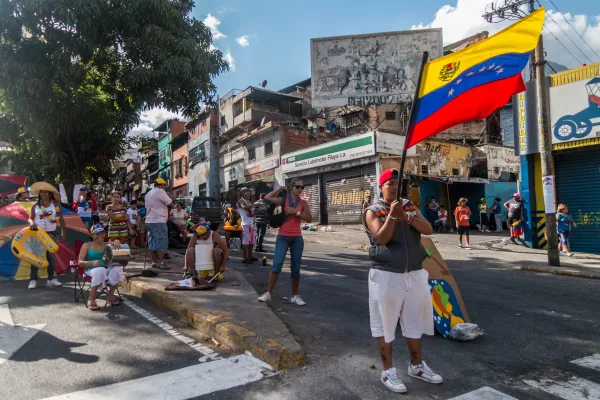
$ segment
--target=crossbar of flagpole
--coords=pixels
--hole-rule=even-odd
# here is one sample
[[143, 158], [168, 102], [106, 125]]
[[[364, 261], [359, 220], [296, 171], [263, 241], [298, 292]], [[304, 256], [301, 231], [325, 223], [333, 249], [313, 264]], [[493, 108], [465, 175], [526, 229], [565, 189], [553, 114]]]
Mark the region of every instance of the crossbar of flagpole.
[[419, 73], [416, 86], [415, 93], [412, 103], [411, 111], [408, 123], [407, 134], [406, 134], [404, 146], [402, 154], [402, 158], [400, 162], [397, 193], [397, 200], [400, 199], [403, 187], [403, 178], [406, 158], [408, 149], [407, 146], [410, 140], [412, 133], [412, 128], [413, 122], [416, 116], [416, 106], [425, 66], [428, 61], [428, 52], [424, 50], [422, 58], [422, 62]]

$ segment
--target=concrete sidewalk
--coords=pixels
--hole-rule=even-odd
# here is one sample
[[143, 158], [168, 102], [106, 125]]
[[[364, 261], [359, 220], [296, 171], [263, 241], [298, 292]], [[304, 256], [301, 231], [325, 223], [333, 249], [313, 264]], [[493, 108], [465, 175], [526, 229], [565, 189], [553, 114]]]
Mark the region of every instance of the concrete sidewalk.
[[[249, 351], [254, 355], [277, 369], [282, 369], [306, 363], [303, 350], [286, 327], [268, 306], [257, 301], [258, 294], [242, 275], [232, 269], [227, 270], [222, 281], [218, 283], [215, 289], [200, 291], [164, 291], [168, 285], [182, 279], [183, 257], [170, 251], [171, 259], [166, 261], [172, 267], [170, 271], [160, 272], [157, 278], [134, 277], [127, 280], [127, 292], [142, 298], [167, 311], [171, 312], [207, 337], [213, 338], [218, 342], [240, 351]], [[144, 259], [143, 250], [134, 250], [134, 259], [126, 267], [126, 275], [138, 274], [143, 267]]]
[[[600, 255], [578, 253], [573, 257], [561, 257], [561, 267], [552, 267], [547, 265], [547, 254], [545, 250], [533, 249], [520, 244], [514, 244], [509, 240], [507, 231], [500, 233], [492, 232], [484, 233], [474, 230], [470, 231], [470, 240], [472, 248], [479, 251], [489, 251], [491, 256], [493, 251], [495, 257], [503, 253], [502, 258], [513, 263], [515, 270], [520, 270], [578, 277], [600, 279]], [[354, 225], [338, 226], [334, 225], [331, 232], [324, 232], [320, 231], [314, 232], [303, 231], [304, 241], [334, 247], [364, 251], [368, 251], [369, 245], [368, 240], [362, 225]], [[430, 236], [442, 254], [448, 255], [453, 254], [458, 242], [456, 233], [446, 233], [442, 234], [434, 234]], [[270, 231], [273, 236], [275, 231]]]

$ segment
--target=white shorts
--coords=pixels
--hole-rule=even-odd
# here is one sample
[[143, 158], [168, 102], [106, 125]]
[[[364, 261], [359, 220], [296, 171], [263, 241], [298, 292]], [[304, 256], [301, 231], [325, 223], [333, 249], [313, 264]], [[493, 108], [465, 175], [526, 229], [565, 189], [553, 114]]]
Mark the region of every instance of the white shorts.
[[104, 287], [106, 280], [112, 286], [116, 286], [120, 281], [124, 279], [123, 268], [121, 267], [111, 267], [107, 268], [101, 267], [97, 267], [90, 270], [86, 270], [85, 274], [91, 277], [91, 287], [100, 286], [99, 288], [101, 291]]
[[428, 280], [428, 272], [423, 269], [407, 273], [395, 273], [371, 268], [369, 272], [369, 294], [370, 324], [373, 337], [384, 337], [386, 344], [394, 341], [396, 328], [399, 319], [403, 337], [414, 339], [420, 339], [423, 334], [434, 335], [433, 307]]

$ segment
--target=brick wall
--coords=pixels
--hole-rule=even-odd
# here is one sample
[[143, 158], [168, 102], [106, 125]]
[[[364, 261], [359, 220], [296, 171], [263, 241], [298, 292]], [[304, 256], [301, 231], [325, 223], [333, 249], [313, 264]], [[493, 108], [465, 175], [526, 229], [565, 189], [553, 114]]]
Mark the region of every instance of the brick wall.
[[281, 127], [282, 130], [281, 135], [281, 148], [280, 152], [282, 155], [298, 150], [313, 146], [322, 143], [310, 135], [308, 131], [304, 129], [300, 129], [293, 127]]

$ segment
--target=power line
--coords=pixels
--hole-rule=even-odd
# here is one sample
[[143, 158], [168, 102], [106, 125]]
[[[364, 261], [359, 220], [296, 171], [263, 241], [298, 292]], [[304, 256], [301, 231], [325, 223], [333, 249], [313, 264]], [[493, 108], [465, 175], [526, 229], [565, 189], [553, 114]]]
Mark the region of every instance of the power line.
[[[555, 24], [571, 42], [583, 55], [586, 59], [587, 58], [590, 63], [594, 63], [593, 62], [581, 49], [568, 35], [552, 16], [550, 13], [546, 13]], [[542, 5], [539, 0], [537, 0], [538, 5], [542, 8]], [[550, 30], [550, 29], [546, 24], [547, 29]]]
[[583, 63], [576, 57], [573, 54], [558, 38], [548, 27], [544, 22], [544, 26], [546, 27], [548, 31], [563, 48], [580, 64], [582, 65], [585, 63]]
[[573, 30], [579, 37], [595, 55], [600, 59], [600, 56], [577, 31], [566, 18], [564, 15], [558, 8], [555, 4], [553, 0], [546, 0], [551, 3], [558, 13], [562, 16], [565, 21]]

